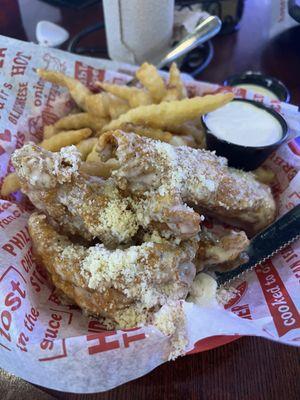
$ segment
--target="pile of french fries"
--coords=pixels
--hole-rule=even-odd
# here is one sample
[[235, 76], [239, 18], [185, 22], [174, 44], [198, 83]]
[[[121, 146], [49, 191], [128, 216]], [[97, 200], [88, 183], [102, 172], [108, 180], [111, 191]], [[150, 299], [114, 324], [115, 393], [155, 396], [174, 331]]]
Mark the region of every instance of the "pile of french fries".
[[[166, 83], [152, 64], [144, 63], [136, 72], [136, 76], [140, 83], [140, 87], [132, 87], [102, 82], [95, 83], [102, 91], [96, 94], [92, 92], [79, 81], [58, 72], [38, 69], [38, 74], [45, 80], [66, 87], [81, 112], [70, 114], [60, 119], [52, 125], [44, 126], [43, 140], [39, 145], [47, 150], [55, 152], [66, 146], [76, 145], [81, 154], [83, 162], [81, 168], [84, 172], [94, 176], [105, 176], [108, 172], [98, 156], [97, 147], [98, 138], [106, 131], [118, 129], [170, 143], [176, 146], [181, 145], [186, 145], [199, 148], [204, 147], [204, 135], [200, 120], [200, 116], [226, 104], [234, 97], [231, 93], [210, 95], [201, 97], [187, 98], [186, 90], [175, 62], [171, 65], [167, 82]], [[19, 183], [16, 174], [10, 174], [5, 179], [0, 192], [4, 197], [19, 189]]]

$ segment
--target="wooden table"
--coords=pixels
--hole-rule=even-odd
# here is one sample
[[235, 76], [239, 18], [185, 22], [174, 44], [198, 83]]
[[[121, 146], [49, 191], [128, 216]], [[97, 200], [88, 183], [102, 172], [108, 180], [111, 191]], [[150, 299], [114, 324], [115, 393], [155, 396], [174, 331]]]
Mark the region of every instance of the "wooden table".
[[[300, 353], [298, 349], [285, 346], [261, 339], [247, 337], [210, 351], [182, 358], [159, 367], [146, 376], [105, 393], [92, 395], [74, 395], [43, 389], [55, 398], [75, 400], [92, 399], [117, 399], [121, 400], [130, 399], [182, 399], [233, 400], [237, 399], [246, 400], [278, 399], [293, 400], [300, 397], [299, 375], [300, 371]], [[214, 59], [208, 68], [200, 75], [199, 79], [215, 82], [221, 82], [231, 74], [249, 69], [262, 71], [283, 80], [290, 89], [293, 103], [300, 105], [300, 26], [286, 32], [276, 39], [268, 40], [266, 30], [269, 4], [260, 0], [247, 1], [240, 30], [233, 34], [217, 37], [213, 40], [215, 52]], [[34, 28], [39, 19], [47, 19], [60, 24], [68, 30], [72, 36], [84, 28], [102, 19], [102, 10], [99, 4], [90, 7], [80, 11], [55, 7], [36, 0], [1, 0], [0, 21], [0, 34], [24, 40], [35, 41]], [[102, 31], [92, 35], [85, 43], [101, 46], [105, 46], [105, 38]]]

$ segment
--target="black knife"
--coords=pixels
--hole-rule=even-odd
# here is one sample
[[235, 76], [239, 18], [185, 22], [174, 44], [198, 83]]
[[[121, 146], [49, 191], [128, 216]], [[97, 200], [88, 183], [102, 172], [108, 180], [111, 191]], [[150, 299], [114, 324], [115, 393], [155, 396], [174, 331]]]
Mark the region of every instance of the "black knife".
[[245, 252], [248, 257], [248, 261], [245, 263], [230, 271], [221, 273], [216, 271], [216, 277], [218, 285], [219, 286], [223, 285], [238, 277], [247, 271], [251, 270], [261, 263], [268, 259], [300, 237], [300, 204], [299, 204], [261, 232], [253, 238]]

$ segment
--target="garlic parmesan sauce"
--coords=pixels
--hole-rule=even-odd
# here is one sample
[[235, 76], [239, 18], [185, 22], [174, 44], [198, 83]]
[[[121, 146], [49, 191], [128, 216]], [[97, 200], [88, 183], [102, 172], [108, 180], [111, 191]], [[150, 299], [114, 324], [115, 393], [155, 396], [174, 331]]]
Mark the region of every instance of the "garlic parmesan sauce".
[[205, 120], [205, 124], [211, 132], [213, 134], [220, 139], [239, 145], [252, 147], [256, 147], [270, 145], [280, 140], [283, 134], [283, 131], [279, 121], [268, 112], [249, 103], [240, 101], [233, 101], [214, 111], [207, 114]]

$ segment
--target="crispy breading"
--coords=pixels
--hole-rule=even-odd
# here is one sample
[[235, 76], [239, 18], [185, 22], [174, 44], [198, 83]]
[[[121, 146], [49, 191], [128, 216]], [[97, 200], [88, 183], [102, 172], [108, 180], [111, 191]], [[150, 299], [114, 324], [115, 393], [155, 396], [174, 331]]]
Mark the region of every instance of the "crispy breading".
[[62, 149], [60, 153], [50, 153], [33, 144], [28, 144], [14, 153], [12, 161], [21, 185], [21, 189], [30, 199], [37, 209], [45, 212], [50, 217], [52, 222], [58, 226], [65, 232], [82, 236], [89, 241], [96, 236], [107, 245], [113, 245], [130, 242], [137, 232], [139, 227], [148, 228], [153, 223], [166, 236], [175, 236], [181, 238], [193, 237], [200, 231], [200, 215], [174, 198], [170, 202], [158, 195], [152, 202], [143, 197], [127, 196], [115, 186], [113, 179], [104, 180], [86, 175], [80, 171], [81, 160], [78, 152], [75, 147], [67, 147]]
[[115, 160], [119, 161], [119, 168], [113, 170], [111, 174], [116, 183], [122, 190], [126, 190], [138, 196], [145, 192], [149, 199], [159, 195], [161, 202], [165, 199], [171, 202], [179, 197], [182, 203], [186, 203], [203, 213], [212, 215], [242, 228], [248, 233], [253, 234], [268, 225], [274, 220], [276, 208], [274, 200], [269, 187], [257, 181], [253, 174], [229, 168], [225, 158], [218, 157], [212, 152], [200, 149], [195, 149], [185, 146], [175, 147], [169, 144], [153, 140], [130, 133], [125, 133], [121, 131], [112, 131], [106, 133], [99, 138], [98, 153], [102, 161]]
[[195, 275], [195, 267], [192, 261], [196, 251], [196, 241], [185, 242], [179, 246], [165, 241], [159, 243], [145, 242], [139, 246], [132, 246], [126, 249], [109, 250], [100, 244], [88, 247], [73, 243], [65, 236], [59, 234], [48, 222], [44, 214], [33, 213], [29, 220], [29, 230], [33, 243], [34, 253], [48, 271], [54, 284], [88, 313], [109, 318], [123, 328], [135, 327], [139, 322], [145, 322], [145, 315], [167, 302], [185, 298]]

